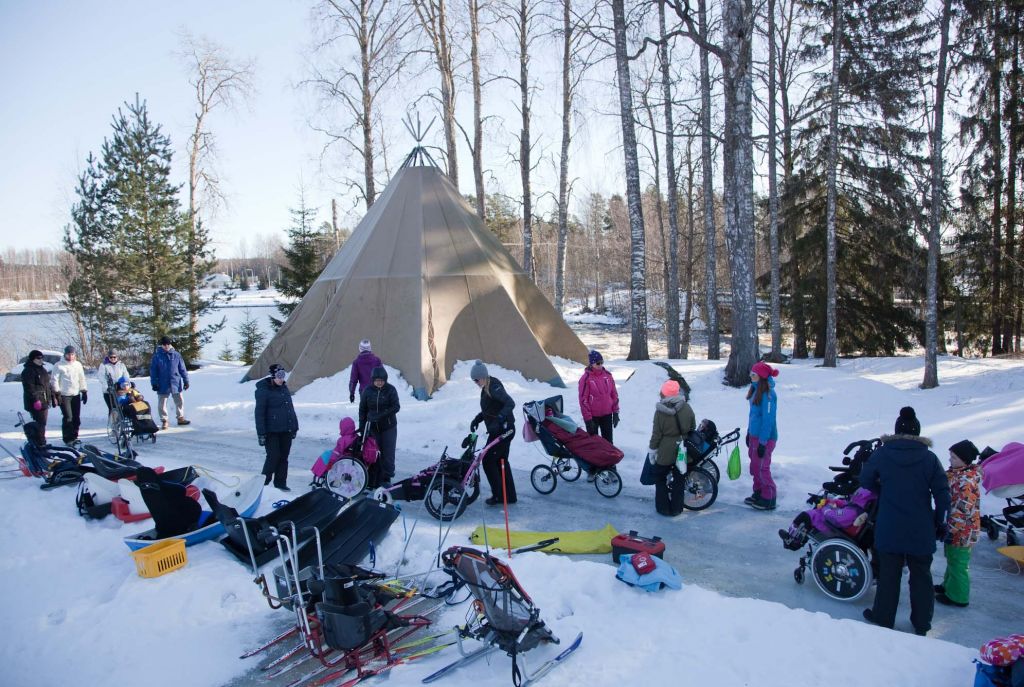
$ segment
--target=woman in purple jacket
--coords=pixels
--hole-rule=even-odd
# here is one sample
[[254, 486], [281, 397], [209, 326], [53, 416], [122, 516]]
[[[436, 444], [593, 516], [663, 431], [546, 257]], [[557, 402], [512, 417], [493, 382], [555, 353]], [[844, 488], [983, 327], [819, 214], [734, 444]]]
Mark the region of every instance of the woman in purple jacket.
[[588, 433], [595, 436], [600, 429], [601, 436], [609, 443], [613, 443], [613, 428], [619, 423], [619, 400], [613, 377], [603, 366], [603, 357], [597, 350], [591, 350], [588, 357], [589, 364], [578, 383], [579, 404]]
[[383, 365], [382, 360], [371, 351], [371, 343], [367, 338], [359, 343], [359, 353], [352, 363], [349, 384], [349, 399], [350, 403], [355, 401], [357, 381], [360, 396], [364, 389], [372, 385], [372, 373], [374, 369]]

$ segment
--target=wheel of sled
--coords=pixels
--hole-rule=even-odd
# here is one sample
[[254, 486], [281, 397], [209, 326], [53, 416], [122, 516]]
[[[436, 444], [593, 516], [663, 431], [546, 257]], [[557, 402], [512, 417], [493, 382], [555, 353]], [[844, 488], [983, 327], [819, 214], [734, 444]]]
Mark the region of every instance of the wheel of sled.
[[[552, 493], [557, 485], [557, 478], [554, 470], [546, 465], [537, 465], [532, 469], [530, 477], [532, 485], [537, 492], [546, 495]], [[576, 477], [580, 476], [577, 473]]]
[[607, 498], [613, 498], [621, 492], [622, 486], [621, 478], [615, 469], [611, 468], [607, 468], [598, 471], [595, 478], [594, 483], [597, 490], [601, 495]]
[[981, 518], [981, 524], [990, 540], [996, 540], [999, 536], [999, 527], [988, 515]]
[[683, 487], [684, 491], [683, 506], [687, 510], [700, 511], [711, 506], [717, 498], [718, 492], [718, 485], [711, 474], [703, 468], [695, 468], [688, 471], [683, 477]]
[[582, 470], [578, 462], [572, 458], [565, 457], [556, 459], [554, 465], [557, 472], [558, 476], [567, 482], [574, 482], [581, 476]]
[[424, 504], [428, 512], [434, 518], [444, 522], [449, 522], [460, 517], [475, 497], [471, 497], [471, 493], [465, 493], [458, 484], [444, 483], [437, 482], [425, 495]]
[[326, 474], [326, 485], [331, 491], [347, 498], [351, 498], [362, 492], [367, 485], [368, 477], [366, 468], [361, 462], [351, 458], [341, 458], [333, 464]]
[[810, 563], [813, 577], [816, 584], [823, 593], [834, 599], [842, 601], [852, 601], [858, 599], [870, 588], [872, 580], [872, 570], [865, 553], [853, 543], [845, 539], [833, 538], [821, 542], [816, 548]]

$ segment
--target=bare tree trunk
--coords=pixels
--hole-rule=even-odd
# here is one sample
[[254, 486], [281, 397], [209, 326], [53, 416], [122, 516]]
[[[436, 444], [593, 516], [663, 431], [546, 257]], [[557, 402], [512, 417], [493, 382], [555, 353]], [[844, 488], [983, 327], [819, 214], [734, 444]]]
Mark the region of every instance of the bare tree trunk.
[[455, 187], [459, 187], [455, 112], [456, 94], [454, 78], [454, 69], [451, 42], [452, 38], [447, 15], [446, 0], [413, 0], [413, 4], [422, 27], [431, 41], [433, 53], [440, 77], [440, 91], [442, 118], [442, 123], [445, 139], [447, 163], [447, 174]]
[[775, 23], [776, 5], [775, 0], [768, 0], [768, 20], [769, 52], [768, 77], [769, 104], [768, 121], [768, 171], [769, 217], [770, 286], [771, 316], [771, 361], [781, 362], [783, 358], [781, 348], [781, 318], [779, 232], [779, 204], [776, 174], [777, 163], [776, 102], [776, 56]]
[[[645, 89], [641, 94], [642, 106], [647, 115], [651, 136], [652, 170], [655, 191], [654, 206], [662, 257], [662, 275], [663, 283], [666, 287], [666, 303], [668, 299], [667, 286], [670, 280], [670, 262], [672, 258], [667, 242], [665, 227], [664, 208], [660, 169], [661, 165], [660, 153], [655, 115], [648, 98], [650, 83], [645, 83]], [[666, 313], [665, 329], [669, 327], [667, 311]], [[678, 357], [678, 352], [675, 356], [669, 355], [669, 357]], [[676, 290], [678, 299], [678, 286]]]
[[686, 247], [683, 279], [681, 285], [686, 295], [685, 307], [682, 319], [682, 326], [680, 348], [680, 358], [688, 359], [691, 340], [691, 333], [693, 293], [693, 259], [695, 228], [694, 214], [695, 210], [695, 194], [694, 183], [695, 167], [692, 157], [692, 145], [693, 139], [690, 135], [687, 140], [686, 156], [685, 160], [686, 168], [686, 202], [687, 206], [686, 229]]
[[674, 125], [671, 82], [669, 68], [668, 42], [666, 35], [665, 0], [659, 0], [658, 6], [660, 39], [659, 56], [664, 104], [664, 115], [666, 131], [665, 149], [669, 224], [669, 264], [666, 291], [666, 314], [667, 358], [680, 358], [678, 251], [678, 188], [674, 143]]
[[562, 125], [559, 167], [558, 216], [558, 233], [555, 296], [554, 308], [560, 312], [564, 311], [564, 287], [566, 256], [566, 249], [568, 234], [568, 176], [569, 150], [571, 139], [571, 125], [572, 91], [570, 75], [574, 26], [571, 19], [572, 11], [572, 0], [562, 0], [563, 47], [562, 62]]
[[[705, 323], [707, 330], [707, 356], [709, 360], [720, 360], [720, 344], [717, 297], [717, 231], [715, 217], [711, 144], [711, 94], [709, 60], [709, 52], [703, 44], [699, 48], [700, 67], [701, 109], [700, 119], [701, 123], [703, 199], [703, 219], [705, 239]], [[703, 42], [708, 41], [708, 26], [706, 0], [698, 0], [698, 12], [699, 34]]]
[[841, 57], [841, 48], [843, 40], [843, 7], [842, 0], [833, 0], [832, 63], [830, 95], [828, 156], [827, 163], [826, 252], [826, 313], [825, 346], [823, 365], [827, 367], [836, 367], [837, 362], [836, 301], [837, 294], [836, 275], [836, 226], [838, 143], [839, 88]]
[[941, 247], [941, 219], [944, 211], [943, 138], [944, 105], [946, 92], [947, 59], [952, 0], [943, 0], [940, 28], [940, 44], [936, 74], [934, 119], [932, 139], [930, 223], [927, 240], [928, 245], [925, 332], [926, 343], [924, 377], [920, 388], [929, 389], [939, 386], [937, 367], [938, 337], [938, 266]]
[[373, 65], [371, 57], [371, 41], [367, 25], [371, 22], [369, 1], [361, 0], [358, 8], [359, 16], [358, 41], [360, 52], [361, 102], [361, 114], [362, 144], [364, 168], [364, 180], [365, 198], [367, 209], [371, 207], [376, 198], [374, 161], [373, 100], [374, 93], [371, 82], [371, 69]]
[[474, 112], [473, 160], [474, 180], [476, 192], [476, 213], [482, 221], [485, 217], [485, 189], [483, 173], [482, 150], [483, 127], [482, 122], [482, 93], [480, 71], [479, 42], [479, 0], [469, 0], [469, 10], [471, 26], [471, 60]]
[[520, 0], [518, 37], [519, 41], [519, 76], [521, 121], [520, 144], [520, 173], [523, 192], [523, 269], [531, 279], [535, 278], [533, 254], [532, 202], [530, 181], [531, 167], [530, 155], [531, 156], [529, 84], [528, 24], [529, 16], [528, 0]]
[[752, 0], [725, 0], [723, 10], [723, 84], [725, 95], [723, 149], [725, 232], [728, 248], [732, 298], [732, 345], [725, 371], [725, 382], [732, 386], [742, 386], [749, 383], [749, 370], [760, 356], [757, 334], [756, 294], [754, 278], [753, 144], [752, 139], [752, 34], [753, 12]]
[[623, 132], [623, 146], [627, 193], [627, 201], [630, 224], [630, 286], [631, 342], [627, 360], [649, 360], [647, 336], [647, 314], [645, 268], [645, 233], [640, 184], [629, 65], [627, 47], [624, 0], [612, 0], [613, 24], [621, 125]]

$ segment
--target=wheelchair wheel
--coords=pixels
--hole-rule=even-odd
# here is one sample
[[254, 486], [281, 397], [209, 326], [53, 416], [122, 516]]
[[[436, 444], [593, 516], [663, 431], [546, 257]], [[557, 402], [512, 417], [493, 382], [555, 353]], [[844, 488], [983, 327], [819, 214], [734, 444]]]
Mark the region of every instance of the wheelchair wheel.
[[448, 482], [442, 483], [438, 480], [425, 496], [424, 504], [428, 512], [434, 518], [444, 522], [455, 520], [463, 514], [469, 504], [469, 494], [465, 493], [457, 483]]
[[816, 548], [810, 563], [814, 580], [819, 589], [828, 596], [839, 601], [852, 601], [858, 599], [871, 587], [872, 575], [871, 567], [866, 555], [860, 548], [846, 539], [833, 538], [822, 541]]
[[597, 490], [601, 495], [607, 498], [613, 498], [621, 492], [622, 486], [621, 479], [617, 471], [611, 468], [598, 470], [594, 483]]
[[555, 471], [547, 465], [537, 465], [532, 469], [530, 477], [532, 485], [537, 492], [546, 495], [552, 493], [555, 489], [557, 485], [557, 479]]
[[1000, 532], [998, 525], [990, 516], [983, 516], [981, 519], [981, 525], [989, 539], [994, 541], [998, 539]]
[[333, 464], [326, 474], [326, 485], [331, 491], [347, 498], [351, 498], [359, 494], [366, 488], [368, 480], [367, 470], [363, 463], [355, 459], [346, 457], [340, 459]]
[[107, 433], [107, 437], [111, 444], [117, 445], [118, 441], [120, 418], [117, 413], [112, 411], [108, 414]]
[[717, 500], [718, 490], [718, 485], [711, 474], [702, 468], [694, 468], [683, 475], [683, 487], [684, 491], [683, 506], [686, 510], [700, 511], [709, 507]]
[[555, 459], [554, 464], [554, 469], [560, 478], [567, 482], [574, 482], [581, 476], [582, 470], [580, 465], [575, 459], [565, 457]]

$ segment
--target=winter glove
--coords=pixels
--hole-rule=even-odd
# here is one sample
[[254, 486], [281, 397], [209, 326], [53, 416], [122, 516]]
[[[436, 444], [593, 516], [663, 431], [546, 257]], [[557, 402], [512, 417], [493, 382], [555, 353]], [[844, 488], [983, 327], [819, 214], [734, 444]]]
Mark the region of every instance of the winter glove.
[[261, 434], [259, 435], [258, 436], [258, 444], [261, 446], [265, 446], [266, 442], [266, 438], [265, 435]]
[[88, 396], [87, 391], [83, 390], [81, 393], [81, 401], [82, 405], [87, 404]]
[[657, 454], [657, 449], [650, 449], [647, 454], [647, 460], [652, 466], [656, 464]]
[[585, 420], [586, 431], [592, 435], [596, 435], [597, 431], [597, 425], [593, 419]]
[[297, 434], [297, 430], [290, 432], [290, 437], [293, 441], [296, 438]]
[[59, 404], [59, 394], [55, 392], [50, 396], [50, 406], [56, 408]]
[[614, 429], [615, 426], [616, 428], [619, 423], [619, 415], [617, 412], [613, 413], [613, 418], [612, 423]]
[[158, 393], [159, 393], [159, 390], [157, 386], [155, 385], [152, 386], [152, 391]]
[[470, 430], [475, 433], [478, 427], [483, 420], [483, 413], [478, 413], [474, 418], [470, 425]]
[[349, 402], [352, 403], [353, 403], [355, 399], [355, 395], [354, 392], [350, 392], [349, 397]]
[[188, 390], [190, 386], [188, 381], [185, 381], [184, 384], [184, 390]]
[[756, 451], [759, 458], [763, 458], [764, 457], [766, 448], [764, 444], [759, 443]]
[[41, 401], [40, 400], [36, 400], [32, 405], [32, 406], [35, 411], [39, 411], [42, 409], [43, 405]]

